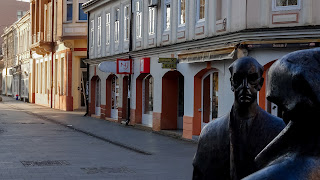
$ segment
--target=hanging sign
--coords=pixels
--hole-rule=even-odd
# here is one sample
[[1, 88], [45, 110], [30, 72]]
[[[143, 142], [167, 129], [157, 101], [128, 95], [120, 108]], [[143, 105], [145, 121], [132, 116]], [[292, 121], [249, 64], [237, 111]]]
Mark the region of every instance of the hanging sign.
[[103, 61], [105, 62], [101, 62], [98, 66], [99, 70], [103, 72], [109, 73], [113, 73], [115, 74], [117, 72], [116, 67], [117, 66], [116, 62], [112, 61]]
[[146, 58], [142, 58], [140, 61], [140, 73], [150, 73], [150, 58], [148, 57]]
[[158, 63], [162, 63], [162, 68], [165, 69], [176, 69], [177, 67], [177, 58], [159, 58]]
[[117, 59], [117, 74], [132, 74], [132, 59]]

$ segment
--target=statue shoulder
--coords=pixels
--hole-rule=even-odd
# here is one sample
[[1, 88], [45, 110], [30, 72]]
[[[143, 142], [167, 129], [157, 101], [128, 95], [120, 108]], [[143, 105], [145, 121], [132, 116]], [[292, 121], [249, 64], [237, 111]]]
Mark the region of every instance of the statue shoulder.
[[203, 128], [200, 136], [200, 140], [203, 139], [210, 138], [211, 140], [212, 136], [214, 136], [228, 130], [229, 126], [229, 125], [230, 118], [229, 113], [225, 115], [214, 120], [209, 123]]
[[277, 129], [282, 130], [286, 125], [283, 120], [284, 119], [282, 119], [271, 114], [260, 108], [260, 113], [262, 116], [261, 118], [265, 120], [266, 122], [270, 127], [270, 128], [274, 128]]

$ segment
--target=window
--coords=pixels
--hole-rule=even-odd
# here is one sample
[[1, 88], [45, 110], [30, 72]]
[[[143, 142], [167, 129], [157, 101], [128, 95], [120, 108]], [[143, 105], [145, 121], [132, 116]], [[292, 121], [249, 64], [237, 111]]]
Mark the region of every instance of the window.
[[44, 74], [45, 72], [44, 81], [44, 94], [47, 94], [47, 90], [48, 78], [48, 72], [47, 74], [48, 68], [48, 61], [45, 62], [45, 67], [44, 72], [45, 70]]
[[205, 0], [197, 0], [197, 21], [202, 20], [206, 19], [205, 18]]
[[94, 46], [94, 20], [91, 20], [91, 48], [95, 47]]
[[129, 6], [125, 6], [124, 9], [124, 40], [129, 40], [129, 27], [130, 25], [129, 22], [130, 24], [129, 19]]
[[85, 14], [82, 8], [83, 3], [79, 3], [79, 9], [78, 7], [79, 16], [79, 20], [87, 20], [87, 14]]
[[119, 25], [120, 13], [120, 9], [118, 8], [116, 9], [115, 18], [115, 42], [119, 42]]
[[58, 93], [57, 86], [58, 76], [57, 78], [58, 70], [58, 59], [55, 59], [55, 69], [54, 74], [55, 76], [54, 81], [55, 79], [54, 83], [55, 93], [56, 95]]
[[136, 38], [141, 38], [142, 36], [142, 14], [141, 5], [140, 1], [137, 1], [136, 4]]
[[169, 30], [170, 28], [170, 11], [171, 13], [170, 4], [170, 0], [166, 0], [165, 3], [165, 13], [164, 11], [165, 16], [164, 21], [165, 19], [164, 28], [165, 30]]
[[64, 66], [65, 62], [64, 58], [61, 58], [61, 63], [60, 61], [61, 65], [61, 77], [60, 75], [61, 79], [60, 81], [61, 85], [60, 87], [61, 87], [60, 93], [61, 91], [61, 95], [65, 95], [64, 80], [64, 73], [65, 71]]
[[185, 25], [185, 19], [186, 15], [185, 17], [186, 4], [186, 0], [179, 0], [179, 20], [178, 18], [180, 27], [181, 25]]
[[67, 21], [72, 21], [73, 11], [73, 0], [67, 0]]
[[107, 13], [106, 16], [106, 45], [109, 45], [110, 43], [110, 13]]
[[97, 33], [97, 44], [99, 48], [101, 45], [101, 16], [98, 17]]
[[300, 9], [300, 0], [273, 0], [273, 11], [286, 10], [291, 10]]
[[26, 11], [17, 11], [17, 18], [18, 20], [23, 17], [26, 13]]
[[149, 34], [151, 35], [155, 33], [155, 8], [153, 7], [149, 7]]

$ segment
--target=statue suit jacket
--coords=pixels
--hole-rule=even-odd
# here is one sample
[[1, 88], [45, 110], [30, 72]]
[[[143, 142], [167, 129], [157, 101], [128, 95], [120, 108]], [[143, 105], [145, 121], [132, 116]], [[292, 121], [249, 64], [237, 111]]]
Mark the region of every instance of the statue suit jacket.
[[259, 107], [258, 113], [256, 115], [253, 120], [247, 135], [246, 143], [242, 144], [237, 137], [237, 132], [233, 125], [233, 107], [230, 113], [211, 122], [204, 127], [201, 133], [196, 154], [195, 155], [193, 163], [194, 169], [193, 176], [193, 180], [202, 179], [219, 180], [240, 179], [256, 171], [254, 159], [257, 154], [273, 139], [278, 135], [285, 126], [285, 124], [282, 119], [276, 117], [266, 112]]

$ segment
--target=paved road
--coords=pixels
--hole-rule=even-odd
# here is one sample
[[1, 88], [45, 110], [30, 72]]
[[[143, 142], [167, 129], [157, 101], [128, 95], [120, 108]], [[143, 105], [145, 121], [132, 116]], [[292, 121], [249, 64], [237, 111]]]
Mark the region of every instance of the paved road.
[[151, 132], [139, 130], [121, 125], [89, 117], [82, 117], [83, 113], [77, 112], [66, 112], [52, 109], [32, 104], [20, 102], [8, 97], [3, 97], [3, 102], [0, 103], [0, 180], [10, 179], [51, 180], [58, 180], [62, 179], [69, 180], [78, 179], [82, 180], [111, 179], [157, 179], [161, 180], [180, 179], [191, 179], [192, 173], [192, 159], [196, 149], [196, 144], [159, 135]]

